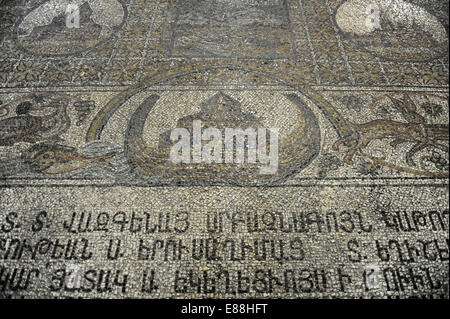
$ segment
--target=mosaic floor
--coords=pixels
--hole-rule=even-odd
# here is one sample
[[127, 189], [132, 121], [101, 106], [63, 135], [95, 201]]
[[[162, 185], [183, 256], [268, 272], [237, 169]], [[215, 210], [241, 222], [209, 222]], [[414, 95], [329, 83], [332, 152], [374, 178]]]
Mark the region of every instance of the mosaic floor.
[[[449, 54], [448, 50], [449, 2], [440, 0], [102, 0], [0, 0], [0, 298], [373, 298], [449, 298]], [[250, 134], [245, 143], [247, 159], [240, 164], [238, 146], [226, 163], [227, 129], [248, 129], [258, 133], [258, 150], [253, 149], [262, 165], [251, 165]], [[183, 128], [194, 150], [176, 164], [171, 157], [184, 155], [184, 147], [173, 153], [175, 128]], [[276, 150], [276, 164], [259, 149], [262, 133], [271, 137], [264, 149]], [[201, 146], [208, 132], [221, 135], [217, 145]], [[199, 150], [195, 150], [197, 122], [203, 130]], [[205, 155], [220, 154], [216, 161], [201, 162]]]

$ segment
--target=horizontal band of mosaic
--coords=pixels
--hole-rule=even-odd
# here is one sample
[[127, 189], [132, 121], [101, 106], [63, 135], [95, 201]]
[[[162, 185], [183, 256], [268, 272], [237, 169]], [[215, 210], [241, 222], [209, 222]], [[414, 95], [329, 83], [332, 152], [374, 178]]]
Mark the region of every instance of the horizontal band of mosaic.
[[[449, 167], [448, 4], [441, 1], [319, 0], [222, 1], [76, 0], [72, 11], [66, 12], [68, 1], [44, 0], [0, 1], [0, 298], [288, 298], [449, 298]], [[67, 17], [77, 13], [75, 21]]]

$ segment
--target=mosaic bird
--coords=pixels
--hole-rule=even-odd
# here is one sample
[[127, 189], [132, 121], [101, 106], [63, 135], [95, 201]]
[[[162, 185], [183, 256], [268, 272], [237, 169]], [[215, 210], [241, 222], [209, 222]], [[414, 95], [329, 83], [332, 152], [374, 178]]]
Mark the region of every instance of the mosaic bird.
[[[0, 121], [0, 146], [11, 146], [16, 143], [23, 142], [34, 143], [49, 139], [60, 140], [59, 135], [66, 131], [70, 124], [70, 119], [67, 114], [66, 109], [66, 104], [62, 101], [54, 101], [47, 105], [40, 107], [31, 103], [32, 102], [27, 101], [19, 104], [16, 108], [16, 116], [4, 119]], [[32, 111], [41, 110], [48, 107], [55, 109], [51, 114], [38, 116], [29, 114]]]
[[4, 119], [0, 121], [0, 146], [10, 146], [20, 142], [26, 142], [33, 143], [38, 141], [42, 138], [38, 134], [42, 126], [42, 120], [38, 117], [28, 114], [34, 108], [31, 102], [22, 102], [16, 108], [16, 116]]

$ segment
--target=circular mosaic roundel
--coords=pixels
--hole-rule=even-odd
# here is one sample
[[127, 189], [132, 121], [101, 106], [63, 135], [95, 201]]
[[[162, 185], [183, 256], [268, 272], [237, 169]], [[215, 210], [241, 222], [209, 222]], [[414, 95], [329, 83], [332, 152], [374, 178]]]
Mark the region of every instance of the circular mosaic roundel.
[[24, 51], [32, 55], [47, 56], [61, 56], [76, 55], [94, 48], [108, 41], [121, 29], [125, 22], [128, 14], [126, 6], [122, 0], [79, 0], [71, 1], [49, 0], [32, 9], [15, 23], [13, 37], [17, 46]]
[[395, 60], [416, 62], [430, 60], [440, 57], [448, 51], [448, 36], [445, 28], [435, 16], [421, 7], [403, 0], [386, 1], [382, 0], [346, 0], [339, 5], [334, 16], [336, 24], [341, 32], [350, 40], [354, 42], [364, 49], [381, 58], [388, 60]]

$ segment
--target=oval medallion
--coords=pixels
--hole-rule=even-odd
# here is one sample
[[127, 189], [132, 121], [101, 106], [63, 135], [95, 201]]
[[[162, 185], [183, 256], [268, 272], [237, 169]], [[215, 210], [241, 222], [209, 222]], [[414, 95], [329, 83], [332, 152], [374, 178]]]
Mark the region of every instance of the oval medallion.
[[80, 54], [104, 43], [109, 40], [121, 29], [127, 18], [127, 8], [122, 0], [81, 0], [71, 1], [49, 0], [37, 6], [20, 19], [14, 26], [14, 39], [17, 46], [29, 54], [43, 56], [64, 56]]

